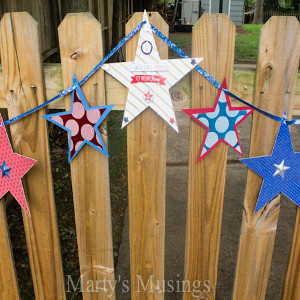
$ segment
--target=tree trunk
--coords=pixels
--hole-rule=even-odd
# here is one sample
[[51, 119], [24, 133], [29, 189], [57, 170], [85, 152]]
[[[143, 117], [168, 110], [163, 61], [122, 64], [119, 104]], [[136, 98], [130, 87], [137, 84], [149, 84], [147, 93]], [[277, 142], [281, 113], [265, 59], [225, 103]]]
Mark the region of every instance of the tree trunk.
[[254, 17], [253, 24], [263, 24], [263, 8], [264, 0], [256, 0], [255, 3]]
[[[120, 10], [119, 0], [114, 0], [113, 5], [113, 13], [112, 30], [112, 48], [116, 46], [118, 44], [119, 40], [119, 8]], [[114, 55], [114, 58], [111, 59], [114, 61], [116, 61], [116, 55]]]

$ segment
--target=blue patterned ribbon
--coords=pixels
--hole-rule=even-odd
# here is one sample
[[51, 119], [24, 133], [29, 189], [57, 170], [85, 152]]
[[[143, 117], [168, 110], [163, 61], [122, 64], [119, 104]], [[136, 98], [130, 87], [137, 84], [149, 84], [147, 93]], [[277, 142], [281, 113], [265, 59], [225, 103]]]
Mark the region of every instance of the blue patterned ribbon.
[[[79, 83], [80, 86], [84, 84], [105, 62], [109, 59], [110, 59], [112, 55], [116, 53], [123, 45], [137, 33], [146, 22], [147, 21], [142, 21], [139, 25], [132, 30], [121, 42], [110, 51], [108, 55], [89, 72]], [[76, 89], [76, 85], [72, 85], [54, 97], [40, 105], [24, 113], [4, 122], [4, 126], [19, 120], [24, 117], [25, 117], [38, 110], [46, 106], [52, 102], [66, 95]], [[0, 128], [2, 126], [1, 122], [0, 124]]]
[[[281, 122], [282, 118], [267, 112], [255, 106], [240, 98], [225, 88], [223, 91], [230, 96], [235, 99], [244, 104], [257, 111], [274, 120], [278, 122]], [[186, 54], [179, 48], [161, 32], [157, 29], [154, 25], [150, 24], [153, 31], [156, 35], [160, 38], [171, 48], [180, 56], [183, 58], [188, 58], [190, 57]], [[218, 89], [222, 88], [220, 83], [219, 83], [210, 75], [198, 65], [196, 65], [195, 68], [199, 73]], [[290, 125], [299, 124], [300, 124], [300, 119], [296, 119], [296, 120], [287, 121], [286, 123]]]

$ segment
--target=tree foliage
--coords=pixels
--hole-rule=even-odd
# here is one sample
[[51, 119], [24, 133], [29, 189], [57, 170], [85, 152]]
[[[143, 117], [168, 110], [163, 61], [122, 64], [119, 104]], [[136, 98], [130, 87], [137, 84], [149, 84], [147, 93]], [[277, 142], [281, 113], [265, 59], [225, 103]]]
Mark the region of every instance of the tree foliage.
[[[298, 11], [299, 9], [299, 0], [264, 0], [263, 10], [274, 10], [285, 11], [294, 10]], [[255, 8], [255, 0], [245, 0], [244, 2], [245, 10], [246, 12], [251, 10]]]

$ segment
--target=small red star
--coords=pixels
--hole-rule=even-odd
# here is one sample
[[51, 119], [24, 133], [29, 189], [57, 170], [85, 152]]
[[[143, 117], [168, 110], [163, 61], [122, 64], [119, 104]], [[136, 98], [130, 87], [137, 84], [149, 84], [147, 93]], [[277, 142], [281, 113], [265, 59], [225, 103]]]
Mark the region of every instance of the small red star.
[[174, 118], [171, 118], [170, 121], [171, 124], [174, 124], [175, 122]]
[[145, 98], [146, 103], [147, 102], [151, 102], [152, 100], [151, 99], [153, 96], [148, 90], [147, 93], [144, 94]]

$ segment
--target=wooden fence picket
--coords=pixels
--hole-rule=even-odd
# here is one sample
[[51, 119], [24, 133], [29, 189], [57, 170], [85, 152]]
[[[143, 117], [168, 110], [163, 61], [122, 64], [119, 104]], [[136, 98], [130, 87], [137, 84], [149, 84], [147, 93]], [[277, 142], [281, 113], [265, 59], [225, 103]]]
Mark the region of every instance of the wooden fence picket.
[[[299, 23], [295, 17], [272, 17], [265, 25], [261, 31], [256, 80], [256, 87], [254, 104], [262, 109], [279, 116], [283, 115], [285, 109], [290, 119], [292, 115], [293, 105], [293, 99], [295, 91], [295, 85], [299, 62], [300, 43], [299, 34]], [[280, 205], [280, 195], [254, 215], [254, 211], [262, 181], [261, 177], [250, 170], [248, 172], [239, 249], [233, 299], [239, 300], [248, 299], [264, 299], [265, 297], [273, 250]], [[272, 152], [274, 143], [279, 127], [279, 123], [258, 113], [254, 113], [253, 118], [250, 151], [249, 157], [268, 155]]]
[[[166, 176], [166, 126], [165, 121], [152, 110], [148, 108], [131, 123], [127, 125], [127, 150], [128, 162], [129, 218], [130, 254], [131, 276], [131, 293], [132, 299], [164, 299], [163, 287], [156, 282], [162, 283], [164, 276], [164, 254], [165, 232], [165, 198]], [[156, 12], [148, 13], [149, 22], [159, 29], [164, 35], [168, 36], [168, 26], [160, 15]], [[126, 61], [133, 61], [135, 56], [139, 34], [126, 43]], [[143, 13], [135, 13], [126, 25], [126, 35], [142, 21]], [[168, 46], [162, 41], [154, 35], [159, 53], [161, 59], [166, 59], [168, 54]], [[153, 288], [152, 292], [150, 283], [145, 291], [141, 288], [140, 279], [146, 285], [149, 279], [153, 282]]]
[[6, 209], [4, 199], [1, 199], [0, 204], [0, 263], [1, 261], [0, 268], [0, 299], [13, 299], [17, 300], [20, 299], [17, 280], [14, 263], [11, 246], [8, 229], [6, 217]]
[[[196, 280], [203, 282], [208, 281], [211, 290], [205, 294], [210, 298], [214, 299], [216, 288], [218, 259], [219, 253], [225, 183], [227, 159], [227, 145], [221, 143], [206, 157], [197, 164], [200, 147], [207, 130], [191, 120], [190, 127], [189, 185], [188, 198], [186, 239], [185, 280], [189, 281], [191, 285]], [[205, 57], [200, 66], [220, 82], [226, 77], [228, 87], [230, 90], [232, 83], [233, 65], [234, 59], [235, 27], [229, 18], [223, 14], [207, 14], [202, 16], [193, 29], [192, 57]], [[192, 91], [191, 108], [213, 107], [217, 96], [218, 90], [202, 76], [194, 70], [192, 76]], [[185, 291], [184, 299], [194, 299], [193, 292]]]
[[[109, 182], [108, 165], [108, 158], [86, 144], [71, 162], [71, 173], [76, 226], [80, 268], [82, 279], [83, 299], [115, 299], [114, 293], [108, 284], [104, 285], [104, 278], [114, 286], [114, 271], [112, 237]], [[102, 32], [100, 23], [95, 19], [91, 13], [80, 13], [76, 14], [67, 14], [58, 29], [64, 89], [73, 84], [73, 72], [79, 82], [103, 58], [102, 39]], [[104, 71], [100, 69], [82, 86], [82, 91], [90, 107], [105, 105]], [[107, 148], [106, 127], [106, 122], [101, 124], [104, 133], [103, 140]], [[71, 104], [71, 95], [67, 95], [66, 100], [66, 110], [70, 110]], [[99, 280], [98, 291], [96, 285]]]
[[[46, 122], [41, 116], [46, 113], [43, 108], [40, 111], [10, 126], [13, 147], [17, 153], [36, 159], [37, 163], [23, 179], [23, 184], [27, 197], [31, 214], [31, 218], [22, 210], [25, 231], [35, 295], [37, 299], [65, 299], [65, 292], [56, 215], [50, 159]], [[43, 74], [37, 22], [27, 12], [6, 13], [1, 20], [1, 60], [3, 71], [5, 93], [8, 104], [8, 113], [10, 119], [44, 102], [45, 98], [43, 79]]]

